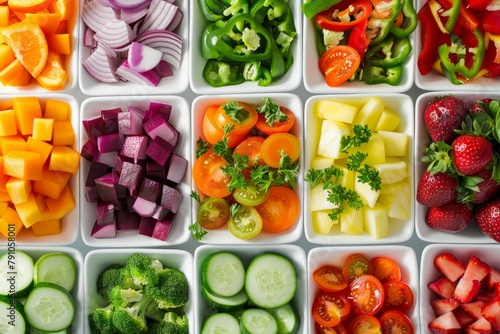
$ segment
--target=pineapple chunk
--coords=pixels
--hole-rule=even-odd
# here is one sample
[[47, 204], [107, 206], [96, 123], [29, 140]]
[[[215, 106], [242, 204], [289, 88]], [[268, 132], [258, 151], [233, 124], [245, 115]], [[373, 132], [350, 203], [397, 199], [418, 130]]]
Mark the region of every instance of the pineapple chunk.
[[368, 125], [369, 130], [374, 130], [378, 123], [381, 116], [382, 112], [385, 108], [385, 105], [381, 98], [377, 97], [371, 97], [365, 104], [358, 112], [354, 120], [354, 124]]
[[338, 205], [328, 201], [328, 189], [323, 189], [324, 183], [320, 183], [312, 188], [310, 194], [310, 210], [313, 211], [330, 210], [338, 207]]
[[318, 117], [324, 119], [346, 123], [352, 124], [356, 115], [358, 111], [357, 107], [351, 105], [330, 100], [319, 100], [314, 107], [314, 114]]
[[322, 124], [320, 137], [317, 154], [329, 158], [337, 159], [342, 158], [346, 158], [348, 154], [340, 152], [340, 146], [341, 138], [346, 135], [350, 135], [350, 128], [345, 124], [340, 122], [328, 120], [323, 120]]
[[341, 232], [354, 235], [360, 234], [364, 232], [363, 224], [364, 226], [363, 219], [363, 212], [366, 208], [363, 208], [356, 210], [346, 206], [343, 211], [339, 216], [340, 228]]
[[344, 166], [334, 164], [334, 167], [341, 169], [343, 173], [343, 176], [337, 180], [337, 183], [341, 184], [345, 188], [353, 190], [354, 189], [355, 171], [349, 170]]
[[381, 184], [381, 195], [384, 194], [395, 194], [400, 191], [401, 188], [407, 184], [407, 182], [405, 181], [400, 181], [395, 183], [389, 184]]
[[383, 238], [387, 236], [389, 231], [388, 222], [388, 216], [387, 209], [384, 205], [380, 203], [376, 203], [373, 208], [365, 208], [363, 216], [364, 216], [364, 228], [366, 232], [376, 239]]
[[324, 157], [319, 155], [317, 155], [311, 159], [311, 169], [315, 169], [320, 170], [330, 167], [334, 164], [335, 160], [331, 158]]
[[384, 143], [385, 153], [386, 156], [394, 156], [399, 157], [406, 156], [408, 151], [409, 136], [404, 133], [388, 131], [380, 131], [377, 133], [381, 136]]
[[386, 159], [385, 149], [383, 140], [381, 136], [373, 132], [368, 142], [363, 144], [359, 147], [354, 147], [348, 150], [348, 154], [353, 154], [358, 151], [367, 154], [367, 158], [363, 162], [366, 164], [371, 165], [376, 164], [385, 163]]
[[375, 128], [376, 131], [394, 131], [400, 123], [400, 119], [398, 114], [392, 110], [388, 109], [384, 109], [381, 114], [378, 122]]
[[378, 202], [386, 206], [387, 210], [388, 217], [396, 219], [407, 220], [409, 219], [410, 213], [411, 198], [410, 187], [408, 183], [402, 180], [400, 189], [396, 192], [393, 193], [381, 194], [378, 199]]
[[370, 206], [368, 207], [373, 208], [376, 203], [378, 198], [380, 194], [380, 190], [373, 190], [368, 183], [363, 183], [359, 181], [357, 175], [356, 176], [354, 186], [354, 190], [359, 194], [364, 204]]
[[387, 158], [386, 162], [381, 164], [374, 164], [372, 167], [378, 171], [381, 179], [381, 184], [390, 184], [398, 182], [404, 180], [408, 175], [408, 170], [406, 162], [397, 158]]
[[331, 232], [332, 226], [339, 223], [339, 221], [337, 220], [333, 220], [328, 216], [331, 212], [331, 210], [323, 210], [321, 211], [316, 211], [312, 212], [312, 224], [314, 231], [318, 234], [323, 235], [327, 235]]

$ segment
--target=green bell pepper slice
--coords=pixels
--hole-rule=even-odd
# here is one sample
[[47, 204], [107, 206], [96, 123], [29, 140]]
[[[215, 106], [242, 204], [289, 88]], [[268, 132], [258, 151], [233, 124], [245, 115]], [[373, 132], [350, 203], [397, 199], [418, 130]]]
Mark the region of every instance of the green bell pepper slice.
[[363, 70], [363, 81], [367, 84], [376, 84], [385, 83], [390, 85], [395, 86], [399, 84], [401, 80], [403, 72], [403, 68], [401, 64], [399, 64], [389, 67], [383, 67], [366, 64]]
[[240, 84], [245, 81], [243, 74], [243, 70], [242, 63], [220, 61], [218, 60], [209, 59], [205, 65], [203, 72], [203, 77], [207, 83], [214, 87], [219, 87], [231, 85], [235, 85]]
[[199, 0], [200, 7], [205, 17], [208, 21], [214, 21], [223, 20], [230, 16], [234, 15], [238, 13], [249, 13], [249, 5], [247, 0]]
[[[443, 44], [438, 47], [438, 52], [441, 62], [441, 67], [446, 77], [454, 84], [462, 84], [456, 73], [460, 74], [467, 79], [473, 79], [479, 72], [481, 68], [485, 52], [485, 44], [483, 35], [479, 28], [478, 28], [472, 32], [477, 41], [477, 47], [471, 48], [473, 53], [473, 61], [471, 67], [469, 67], [465, 64], [465, 60], [467, 53], [467, 47], [463, 41], [455, 34], [450, 34], [451, 45]], [[449, 58], [453, 53], [457, 60], [456, 63]]]
[[246, 62], [244, 65], [243, 72], [243, 76], [246, 81], [256, 81], [260, 79], [263, 75], [263, 68], [265, 68], [261, 65], [261, 61], [249, 61], [251, 62]]
[[412, 48], [411, 43], [408, 37], [399, 38], [395, 39], [393, 35], [389, 35], [385, 40], [380, 43], [369, 48], [366, 53], [364, 59], [366, 61], [372, 65], [376, 66], [387, 67], [393, 66], [401, 63], [406, 60], [411, 53]]
[[262, 67], [262, 75], [259, 79], [258, 84], [258, 86], [269, 86], [272, 82], [273, 80], [270, 71], [266, 67]]
[[219, 53], [213, 48], [209, 46], [209, 41], [208, 37], [211, 32], [218, 28], [218, 26], [216, 22], [210, 22], [205, 28], [203, 32], [202, 31], [201, 42], [201, 54], [203, 58], [208, 59], [215, 59], [219, 58]]
[[303, 12], [307, 19], [311, 19], [317, 14], [321, 12], [326, 10], [332, 6], [340, 2], [342, 0], [311, 0], [311, 1], [304, 3], [301, 7], [302, 12]]
[[217, 52], [220, 56], [231, 60], [244, 62], [248, 61], [268, 59], [272, 53], [274, 41], [269, 31], [257, 22], [248, 14], [236, 14], [229, 19], [223, 27], [214, 30], [207, 36], [207, 44]]
[[401, 11], [403, 15], [403, 20], [402, 24], [398, 27], [393, 25], [391, 26], [390, 30], [395, 36], [400, 37], [405, 37], [409, 35], [416, 29], [418, 22], [418, 16], [416, 11], [413, 5], [413, 0], [401, 0]]
[[[395, 20], [401, 9], [401, 4], [400, 0], [388, 0], [380, 2], [382, 3], [376, 6], [373, 10], [368, 21], [367, 36], [371, 38], [370, 45], [375, 45], [383, 41], [387, 37], [393, 26]], [[379, 12], [382, 12], [389, 11], [389, 13], [383, 17], [379, 16]]]

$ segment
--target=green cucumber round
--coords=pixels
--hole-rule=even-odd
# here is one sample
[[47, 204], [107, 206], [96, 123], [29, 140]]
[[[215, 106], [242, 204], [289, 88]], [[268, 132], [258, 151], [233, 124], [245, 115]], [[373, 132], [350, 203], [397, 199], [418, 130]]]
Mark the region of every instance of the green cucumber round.
[[33, 285], [34, 270], [32, 257], [23, 251], [16, 250], [12, 252], [7, 252], [0, 256], [0, 281], [2, 282], [0, 285], [0, 295], [15, 298], [26, 296], [30, 291]]
[[202, 295], [206, 302], [214, 309], [218, 311], [227, 312], [231, 312], [236, 311], [244, 307], [248, 301], [248, 297], [244, 289], [243, 289], [237, 294], [233, 296], [227, 297], [218, 296], [211, 293], [204, 287], [202, 287]]
[[21, 302], [20, 302], [14, 298], [10, 298], [5, 296], [0, 296], [0, 333], [5, 334], [25, 334], [30, 333], [30, 327], [25, 317], [24, 308]]
[[234, 254], [226, 251], [222, 251], [210, 255], [203, 263], [201, 272], [202, 284], [210, 293], [223, 297], [230, 297], [236, 295], [243, 289], [245, 280], [245, 268], [240, 258]]
[[61, 286], [71, 292], [76, 283], [77, 277], [77, 271], [75, 263], [72, 257], [67, 254], [60, 252], [51, 252], [43, 255], [34, 263], [34, 284], [42, 282], [50, 282]]

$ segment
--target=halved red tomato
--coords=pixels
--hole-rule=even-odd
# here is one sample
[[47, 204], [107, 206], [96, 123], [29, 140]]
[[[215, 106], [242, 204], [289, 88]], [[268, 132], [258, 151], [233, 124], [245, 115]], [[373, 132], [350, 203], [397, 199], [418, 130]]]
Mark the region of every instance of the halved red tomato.
[[233, 154], [247, 155], [249, 158], [249, 165], [255, 164], [265, 164], [260, 157], [260, 150], [263, 143], [265, 139], [264, 137], [256, 136], [250, 136], [244, 140], [234, 149]]
[[255, 206], [255, 208], [261, 217], [263, 225], [262, 230], [273, 233], [281, 232], [292, 226], [297, 220], [300, 214], [300, 201], [295, 191], [283, 186], [274, 186], [270, 188], [268, 196], [262, 204]]
[[334, 293], [325, 291], [321, 291], [314, 300], [312, 307], [312, 314], [315, 321], [322, 326], [327, 327], [332, 327], [336, 326], [349, 315], [351, 308], [349, 301], [345, 295], [338, 293]]
[[349, 334], [381, 334], [381, 326], [379, 321], [376, 317], [369, 315], [359, 315], [352, 319], [347, 326], [347, 330]]
[[393, 281], [391, 282], [387, 282], [383, 284], [384, 291], [385, 295], [385, 299], [383, 307], [383, 310], [398, 310], [404, 312], [410, 309], [413, 305], [414, 298], [413, 293], [410, 287], [405, 282], [401, 281]]
[[315, 323], [315, 327], [316, 331], [317, 334], [348, 334], [348, 333], [345, 327], [342, 323], [340, 323], [336, 326], [332, 327], [326, 327], [322, 326], [317, 323]]
[[403, 313], [399, 311], [395, 310], [389, 310], [391, 311], [384, 312], [380, 318], [380, 325], [382, 334], [398, 334], [402, 333], [409, 334], [413, 334], [414, 332], [413, 326], [409, 318]]
[[268, 123], [264, 115], [260, 113], [256, 124], [256, 128], [263, 133], [268, 135], [279, 132], [288, 132], [292, 128], [295, 123], [296, 118], [292, 111], [285, 107], [280, 106], [280, 111], [287, 116], [287, 120], [280, 122], [275, 122], [271, 125]]
[[348, 282], [346, 281], [341, 268], [331, 265], [324, 265], [313, 272], [313, 278], [316, 283], [320, 289], [327, 291], [333, 292], [337, 292], [343, 290], [348, 287]]
[[[213, 145], [219, 141], [223, 139], [224, 134], [224, 130], [216, 123], [215, 118], [215, 113], [219, 106], [217, 105], [210, 105], [207, 109], [204, 115], [202, 124], [202, 128], [203, 134], [207, 142]], [[232, 132], [227, 136], [228, 140], [227, 144], [229, 148], [232, 148], [239, 144], [248, 134], [236, 134]]]
[[358, 52], [354, 48], [347, 45], [338, 45], [330, 48], [324, 53], [321, 56], [319, 60], [319, 68], [321, 72], [325, 74], [327, 85], [333, 87], [338, 86], [346, 81], [355, 73], [361, 62], [361, 58]]
[[258, 113], [255, 108], [250, 104], [245, 102], [228, 100], [228, 101], [220, 105], [214, 114], [216, 122], [222, 130], [226, 124], [233, 125], [235, 130], [231, 131], [235, 134], [248, 134], [257, 122], [258, 117]]
[[385, 298], [385, 293], [382, 285], [376, 277], [371, 275], [363, 275], [353, 280], [349, 286], [349, 291], [348, 298], [351, 303], [354, 312], [359, 315], [375, 315], [383, 306]]
[[380, 256], [371, 259], [373, 270], [373, 275], [379, 279], [382, 284], [388, 282], [401, 280], [401, 270], [399, 266], [395, 261], [390, 258], [384, 256]]
[[228, 165], [228, 162], [220, 156], [214, 153], [212, 149], [210, 149], [194, 161], [192, 174], [195, 185], [204, 195], [211, 197], [225, 197], [231, 194], [226, 186], [230, 181], [230, 177], [224, 174], [221, 167]]
[[350, 282], [356, 278], [362, 275], [367, 274], [372, 274], [372, 266], [370, 261], [367, 257], [362, 254], [353, 254], [348, 257], [344, 263], [343, 268], [343, 273], [346, 281]]

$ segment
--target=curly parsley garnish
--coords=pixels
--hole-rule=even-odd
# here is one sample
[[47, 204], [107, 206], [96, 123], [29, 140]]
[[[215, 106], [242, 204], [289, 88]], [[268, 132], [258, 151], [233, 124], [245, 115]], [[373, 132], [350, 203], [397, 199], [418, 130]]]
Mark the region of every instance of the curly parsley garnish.
[[340, 151], [346, 153], [350, 148], [355, 147], [360, 147], [362, 143], [367, 143], [371, 137], [371, 131], [368, 127], [368, 125], [364, 125], [355, 124], [353, 127], [353, 132], [354, 136], [343, 136], [341, 139], [341, 147]]
[[[188, 229], [191, 233], [194, 240], [199, 241], [203, 239], [203, 237], [208, 233], [201, 226], [198, 221], [196, 221], [188, 226]], [[194, 191], [191, 191], [190, 196], [194, 199], [200, 204], [202, 203], [201, 199], [198, 193]]]
[[266, 121], [271, 127], [276, 122], [284, 122], [288, 120], [288, 116], [284, 113], [281, 110], [280, 106], [278, 105], [268, 97], [264, 97], [265, 104], [258, 108], [257, 109], [258, 112], [263, 115], [266, 120]]
[[197, 143], [196, 158], [199, 158], [211, 148], [211, 144], [205, 141], [200, 137], [199, 139], [198, 137]]
[[238, 101], [230, 100], [222, 104], [222, 108], [228, 117], [235, 122], [239, 124], [240, 124], [249, 118], [250, 114], [250, 113], [239, 104]]

